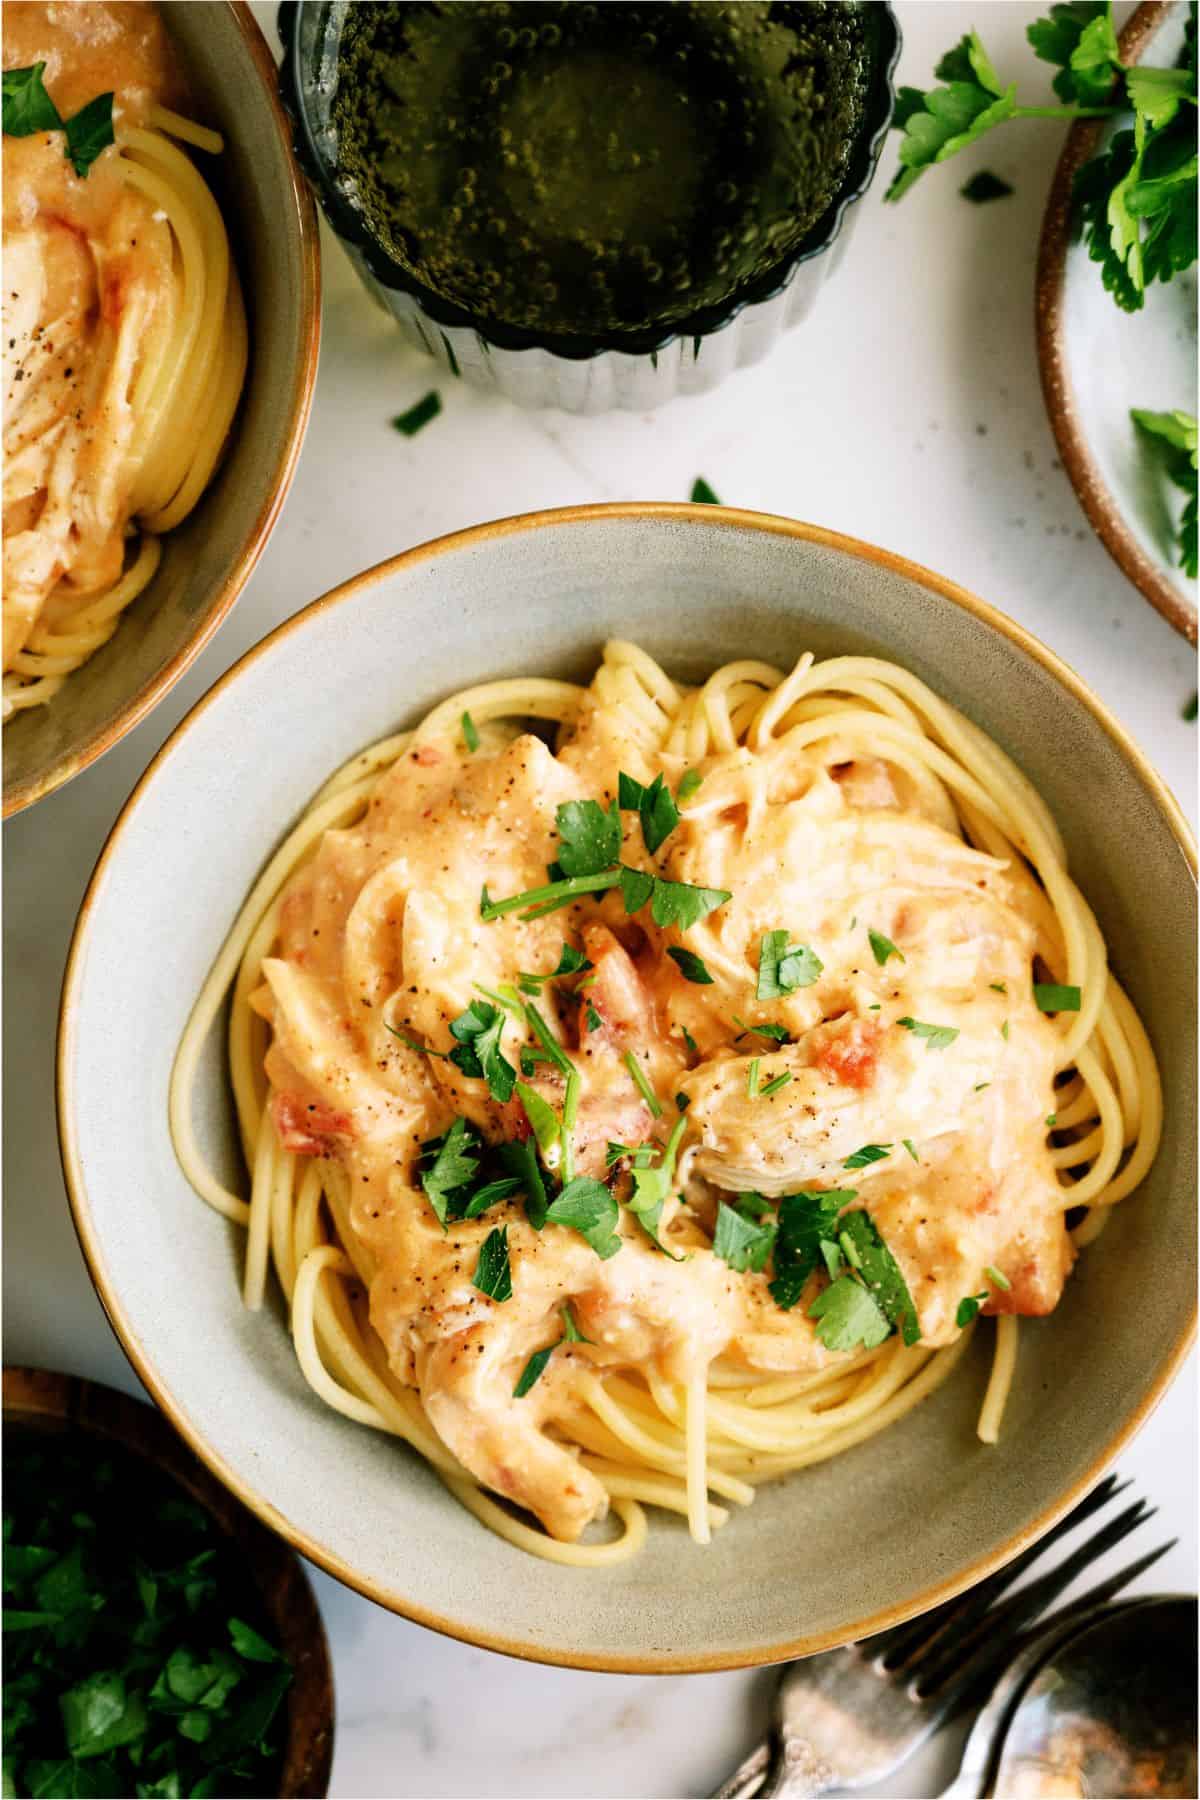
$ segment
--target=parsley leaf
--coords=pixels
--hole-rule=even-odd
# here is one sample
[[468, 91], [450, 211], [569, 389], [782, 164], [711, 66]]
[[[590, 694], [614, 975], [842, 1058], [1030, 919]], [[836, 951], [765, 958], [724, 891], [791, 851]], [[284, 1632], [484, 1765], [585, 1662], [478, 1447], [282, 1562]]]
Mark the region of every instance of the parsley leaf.
[[516, 1092], [543, 1157], [549, 1166], [556, 1166], [561, 1158], [561, 1138], [562, 1130], [560, 1118], [541, 1094], [521, 1080], [515, 1083]]
[[753, 1025], [739, 1015], [733, 1014], [733, 1022], [741, 1028], [739, 1035], [755, 1035], [782, 1044], [791, 1043], [790, 1034], [785, 1027], [769, 1022], [761, 1022]]
[[781, 928], [764, 933], [760, 945], [756, 995], [759, 1000], [778, 999], [797, 989], [813, 985], [822, 973], [824, 964], [809, 946], [788, 944], [788, 932]]
[[512, 1288], [507, 1235], [507, 1227], [492, 1228], [479, 1250], [476, 1267], [472, 1278], [474, 1286], [485, 1295], [501, 1304], [511, 1298]]
[[920, 1162], [920, 1158], [912, 1140], [908, 1138], [902, 1140], [903, 1146], [914, 1162]]
[[[439, 393], [432, 389], [412, 406], [401, 414], [394, 417], [391, 422], [394, 429], [410, 439], [442, 412], [442, 405]], [[477, 746], [469, 744], [469, 748], [473, 749]]]
[[683, 932], [731, 899], [730, 891], [707, 888], [671, 881], [656, 876], [651, 897], [651, 917], [661, 929], [675, 924]]
[[868, 937], [875, 961], [881, 967], [885, 966], [890, 957], [895, 956], [902, 962], [907, 961], [903, 954], [890, 938], [872, 928], [868, 928]]
[[614, 867], [620, 855], [622, 838], [619, 810], [616, 800], [607, 812], [594, 800], [561, 802], [556, 809], [556, 822], [560, 840], [558, 860], [566, 878], [593, 876]]
[[838, 1276], [808, 1307], [808, 1316], [818, 1321], [816, 1336], [826, 1348], [836, 1351], [849, 1351], [861, 1347], [872, 1348], [886, 1341], [891, 1329], [882, 1310], [869, 1291], [851, 1276], [844, 1274]]
[[499, 1146], [498, 1157], [524, 1191], [526, 1216], [534, 1230], [541, 1230], [546, 1221], [548, 1205], [546, 1191], [532, 1140], [509, 1141]]
[[461, 714], [461, 726], [464, 742], [468, 751], [473, 754], [478, 751], [480, 744], [479, 732], [468, 710]]
[[513, 1398], [523, 1398], [541, 1377], [554, 1351], [558, 1346], [559, 1340], [532, 1354], [521, 1373], [513, 1390]]
[[839, 1240], [849, 1259], [860, 1272], [863, 1280], [873, 1293], [890, 1324], [899, 1329], [906, 1345], [913, 1345], [920, 1340], [920, 1327], [913, 1301], [903, 1274], [870, 1216], [863, 1210], [844, 1215], [840, 1222]]
[[959, 1034], [959, 1028], [935, 1025], [919, 1021], [909, 1016], [905, 1016], [896, 1021], [899, 1025], [926, 1041], [926, 1050], [943, 1050], [953, 1043]]
[[602, 1259], [607, 1260], [621, 1248], [621, 1239], [616, 1230], [619, 1217], [618, 1204], [611, 1192], [603, 1183], [588, 1177], [578, 1177], [565, 1186], [548, 1208], [547, 1217], [549, 1222], [566, 1226], [579, 1232]]
[[979, 1312], [981, 1307], [990, 1297], [988, 1291], [984, 1291], [978, 1294], [964, 1297], [958, 1304], [956, 1311], [955, 1321], [958, 1328], [963, 1329], [975, 1319]]
[[[1053, 82], [1054, 90], [1062, 100], [1069, 102], [1076, 98], [1075, 73], [1071, 63], [1079, 51], [1083, 35], [1095, 22], [1104, 20], [1108, 10], [1107, 0], [1070, 0], [1065, 4], [1052, 4], [1048, 17], [1038, 19], [1027, 27], [1026, 36], [1039, 59], [1058, 66], [1059, 71]], [[1083, 51], [1083, 61], [1090, 66], [1094, 65], [1096, 46]], [[1116, 61], [1116, 42], [1113, 34], [1110, 61]]]
[[867, 1144], [845, 1159], [843, 1167], [848, 1170], [860, 1169], [888, 1158], [893, 1148], [892, 1144]]
[[820, 1239], [831, 1237], [841, 1210], [857, 1197], [857, 1190], [833, 1190], [824, 1191], [802, 1191], [782, 1197], [778, 1211], [778, 1231], [774, 1257], [775, 1277], [770, 1286], [772, 1296], [783, 1310], [790, 1310], [798, 1301], [804, 1287], [820, 1261]]
[[712, 1251], [737, 1272], [760, 1272], [764, 1269], [774, 1244], [777, 1229], [774, 1222], [756, 1223], [745, 1217], [722, 1200], [719, 1204]]
[[675, 1261], [687, 1261], [683, 1253], [676, 1253], [663, 1243], [659, 1233], [662, 1212], [673, 1180], [679, 1145], [686, 1127], [686, 1119], [679, 1117], [657, 1167], [650, 1166], [651, 1147], [643, 1146], [636, 1151], [630, 1166], [632, 1190], [626, 1204], [658, 1249]]
[[622, 882], [622, 871], [614, 867], [586, 876], [556, 878], [539, 888], [530, 889], [498, 901], [490, 897], [486, 884], [482, 887], [479, 913], [482, 920], [489, 922], [514, 911], [520, 911], [524, 918], [540, 917], [573, 903], [575, 899], [616, 886]]
[[[431, 1165], [420, 1172], [420, 1182], [439, 1221], [445, 1229], [452, 1203], [472, 1183], [478, 1168], [481, 1139], [471, 1124], [462, 1116], [456, 1117], [446, 1133], [426, 1143], [423, 1158], [432, 1155]], [[463, 1194], [462, 1205], [467, 1203]]]
[[521, 971], [518, 978], [519, 984], [526, 993], [537, 993], [549, 981], [591, 970], [593, 965], [583, 952], [564, 941], [558, 963], [552, 971], [542, 974]]
[[43, 78], [46, 62], [42, 61], [23, 68], [4, 70], [2, 85], [2, 128], [5, 135], [24, 137], [40, 132], [61, 129], [63, 122], [57, 108], [44, 87]]
[[499, 1201], [509, 1198], [522, 1187], [522, 1180], [515, 1176], [499, 1177], [484, 1184], [475, 1190], [462, 1213], [462, 1217], [469, 1220], [477, 1217]]
[[692, 486], [690, 498], [693, 503], [720, 505], [721, 503], [714, 491], [705, 478], [697, 476]]
[[504, 1010], [485, 1001], [474, 1000], [448, 1027], [460, 1046], [450, 1053], [450, 1060], [468, 1077], [486, 1079], [492, 1097], [501, 1104], [506, 1104], [512, 1095], [516, 1072], [501, 1051], [501, 1040], [505, 1019]]
[[1013, 195], [1014, 189], [1010, 184], [990, 171], [983, 170], [976, 173], [959, 189], [961, 196], [976, 204], [983, 204]]
[[692, 797], [698, 790], [702, 784], [703, 778], [699, 771], [693, 768], [688, 768], [684, 773], [679, 782], [677, 790], [677, 801], [682, 804]]
[[593, 1340], [588, 1339], [578, 1326], [570, 1302], [565, 1302], [559, 1311], [563, 1322], [565, 1341], [591, 1344]]
[[1076, 1012], [1080, 1010], [1081, 1000], [1081, 991], [1079, 987], [1052, 983], [1035, 983], [1033, 988], [1034, 998], [1038, 1009], [1046, 1013]]
[[792, 1071], [785, 1071], [772, 1079], [758, 1090], [758, 1098], [769, 1098], [787, 1086], [793, 1079]]
[[1200, 563], [1198, 548], [1198, 430], [1196, 418], [1180, 411], [1158, 413], [1135, 409], [1130, 415], [1143, 437], [1155, 447], [1168, 478], [1188, 496], [1179, 527], [1179, 562], [1189, 576], [1196, 577]]
[[661, 1117], [663, 1108], [634, 1052], [631, 1050], [626, 1052], [622, 1060], [632, 1079], [653, 1117]]
[[66, 152], [77, 176], [84, 178], [88, 175], [91, 165], [102, 152], [115, 141], [112, 120], [114, 94], [109, 92], [96, 97], [65, 122]]
[[699, 985], [713, 985], [713, 978], [702, 959], [693, 952], [683, 947], [668, 947], [667, 955], [676, 963], [684, 977], [690, 982]]
[[641, 909], [651, 897], [655, 886], [655, 877], [647, 872], [622, 866], [619, 878], [626, 915], [632, 915]]
[[621, 809], [638, 811], [645, 848], [651, 855], [655, 854], [679, 822], [679, 812], [660, 772], [648, 787], [622, 771], [619, 776], [618, 800]]

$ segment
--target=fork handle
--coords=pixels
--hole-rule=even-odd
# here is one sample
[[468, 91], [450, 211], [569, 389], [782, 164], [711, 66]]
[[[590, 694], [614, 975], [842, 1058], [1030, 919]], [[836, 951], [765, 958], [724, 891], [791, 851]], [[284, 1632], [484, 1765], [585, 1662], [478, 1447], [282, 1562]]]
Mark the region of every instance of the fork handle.
[[811, 1800], [830, 1791], [839, 1784], [838, 1774], [831, 1764], [815, 1750], [808, 1740], [800, 1736], [788, 1735], [780, 1740], [760, 1794], [763, 1800]]

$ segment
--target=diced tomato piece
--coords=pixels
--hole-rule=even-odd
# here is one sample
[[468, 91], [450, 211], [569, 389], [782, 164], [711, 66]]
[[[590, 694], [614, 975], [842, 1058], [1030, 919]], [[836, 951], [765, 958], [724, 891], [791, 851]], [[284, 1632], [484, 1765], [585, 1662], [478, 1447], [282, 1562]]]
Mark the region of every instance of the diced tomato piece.
[[422, 767], [430, 767], [438, 765], [443, 760], [441, 751], [431, 745], [420, 745], [412, 754], [412, 760]]
[[339, 1144], [354, 1136], [353, 1120], [347, 1113], [335, 1111], [319, 1102], [307, 1102], [297, 1094], [284, 1092], [272, 1095], [271, 1108], [276, 1131], [284, 1148], [292, 1153], [316, 1156], [327, 1156], [335, 1154]]
[[827, 1073], [832, 1080], [863, 1090], [873, 1083], [879, 1052], [880, 1028], [875, 1022], [855, 1019], [844, 1025], [839, 1025], [814, 1046], [812, 1063]]

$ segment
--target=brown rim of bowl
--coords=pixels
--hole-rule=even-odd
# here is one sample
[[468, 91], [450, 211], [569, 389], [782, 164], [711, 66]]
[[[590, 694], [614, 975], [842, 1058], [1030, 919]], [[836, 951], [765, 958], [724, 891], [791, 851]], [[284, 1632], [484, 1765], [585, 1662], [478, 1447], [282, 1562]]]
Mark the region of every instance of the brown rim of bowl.
[[219, 1479], [301, 1553], [373, 1602], [444, 1635], [526, 1660], [583, 1669], [636, 1674], [675, 1674], [757, 1666], [807, 1656], [900, 1624], [974, 1585], [1038, 1539], [1093, 1486], [1149, 1416], [1176, 1374], [1196, 1334], [1195, 1309], [1129, 1422], [1106, 1443], [1084, 1474], [1038, 1516], [999, 1547], [905, 1604], [889, 1607], [840, 1629], [762, 1645], [740, 1654], [698, 1651], [622, 1656], [559, 1653], [493, 1632], [477, 1631], [411, 1602], [402, 1594], [366, 1580], [340, 1558], [291, 1524], [263, 1495], [243, 1481], [210, 1446], [161, 1381], [123, 1313], [104, 1266], [89, 1209], [75, 1133], [70, 1070], [77, 987], [81, 978], [91, 912], [108, 866], [144, 788], [208, 706], [251, 665], [314, 615], [353, 599], [360, 590], [401, 570], [467, 547], [564, 524], [602, 525], [609, 520], [666, 519], [714, 529], [732, 527], [823, 546], [921, 583], [1003, 635], [1033, 659], [1088, 710], [1126, 758], [1156, 804], [1195, 876], [1196, 846], [1176, 800], [1144, 754], [1074, 672], [1027, 631], [964, 588], [908, 559], [822, 527], [772, 515], [704, 504], [643, 502], [588, 505], [516, 515], [438, 538], [386, 560], [344, 582], [285, 621], [234, 664], [184, 718], [151, 761], [114, 824], [85, 893], [67, 961], [60, 1010], [55, 1077], [60, 1148], [73, 1221], [92, 1282], [118, 1338], [140, 1378], [174, 1426]]
[[289, 123], [278, 94], [276, 66], [267, 42], [245, 0], [224, 0], [256, 65], [262, 93], [289, 170], [291, 193], [300, 240], [301, 264], [301, 351], [294, 381], [292, 419], [278, 472], [215, 603], [201, 624], [156, 678], [130, 698], [107, 729], [75, 753], [64, 756], [43, 778], [4, 788], [2, 816], [7, 819], [52, 793], [97, 761], [145, 718], [188, 669], [219, 628], [243, 590], [261, 555], [291, 486], [310, 414], [316, 380], [321, 326], [319, 229], [315, 202], [294, 154]]
[[[1076, 173], [1095, 151], [1104, 121], [1080, 121], [1071, 127], [1054, 176], [1040, 235], [1035, 288], [1036, 331], [1040, 376], [1047, 413], [1066, 472], [1091, 525], [1125, 575], [1159, 613], [1192, 644], [1197, 641], [1197, 611], [1164, 568], [1149, 556], [1124, 522], [1116, 502], [1087, 443], [1081, 423], [1067, 365], [1062, 313], [1066, 259], [1071, 237], [1071, 197]], [[1142, 0], [1119, 37], [1121, 54], [1125, 63], [1136, 63], [1152, 37], [1171, 12], [1176, 0]]]
[[252, 1572], [259, 1596], [294, 1672], [287, 1699], [288, 1727], [279, 1784], [280, 1800], [319, 1800], [328, 1793], [334, 1737], [335, 1705], [332, 1665], [322, 1619], [310, 1584], [296, 1555], [209, 1473], [155, 1408], [102, 1384], [57, 1372], [18, 1366], [3, 1367], [3, 1410], [5, 1426], [73, 1428], [144, 1460], [177, 1483], [210, 1514]]

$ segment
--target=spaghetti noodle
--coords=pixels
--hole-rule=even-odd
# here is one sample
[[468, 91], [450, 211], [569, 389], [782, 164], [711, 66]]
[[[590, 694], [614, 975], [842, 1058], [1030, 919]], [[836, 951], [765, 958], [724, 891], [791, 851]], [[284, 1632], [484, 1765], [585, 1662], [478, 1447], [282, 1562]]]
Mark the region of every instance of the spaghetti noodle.
[[6, 68], [32, 44], [59, 69], [56, 93], [116, 78], [116, 141], [82, 178], [72, 173], [58, 132], [5, 140], [5, 337], [4, 716], [44, 704], [116, 632], [121, 616], [153, 579], [161, 558], [161, 537], [188, 516], [211, 478], [238, 404], [249, 354], [245, 308], [220, 208], [183, 145], [212, 156], [222, 151], [222, 137], [159, 102], [178, 85], [155, 9], [110, 6], [75, 9], [11, 6], [6, 13]]
[[[1100, 928], [1069, 876], [1055, 822], [1029, 782], [991, 740], [903, 668], [869, 657], [728, 665], [689, 691], [632, 644], [613, 642], [589, 688], [534, 678], [476, 686], [349, 762], [317, 795], [256, 882], [195, 1006], [171, 1077], [170, 1124], [180, 1163], [200, 1196], [248, 1232], [244, 1300], [259, 1307], [273, 1267], [305, 1379], [328, 1406], [412, 1445], [481, 1521], [516, 1545], [572, 1565], [606, 1565], [642, 1547], [647, 1505], [679, 1513], [702, 1544], [760, 1484], [839, 1454], [901, 1419], [953, 1374], [983, 1311], [1001, 1315], [978, 1435], [994, 1444], [1017, 1361], [1017, 1313], [1050, 1311], [1074, 1258], [1151, 1166], [1161, 1129], [1161, 1084], [1143, 1025], [1109, 970]], [[546, 1192], [577, 1170], [589, 1192], [646, 1172], [675, 1112], [684, 1146], [657, 1216], [626, 1191], [612, 1245], [534, 1213], [528, 1165], [481, 1213], [436, 1220], [428, 1139], [456, 1117], [477, 1146], [520, 1137], [523, 1106], [538, 1137]], [[779, 1286], [784, 1238], [774, 1235], [774, 1270], [720, 1251], [720, 1197], [752, 1200], [745, 1226], [830, 1195], [843, 1209], [797, 1306]], [[844, 1227], [861, 1210], [887, 1248], [920, 1328], [840, 1340], [809, 1308], [840, 1279], [869, 1295]], [[229, 994], [229, 1062], [251, 1198], [229, 1191], [209, 1167], [192, 1128], [192, 1097], [202, 1048]], [[485, 995], [497, 1046], [521, 1044], [524, 1091], [499, 1100], [483, 1065], [447, 1055], [465, 1031], [462, 995]], [[587, 822], [624, 815], [618, 857], [644, 883], [571, 888], [581, 795], [599, 802]], [[777, 925], [775, 948], [808, 964], [812, 980], [754, 982], [761, 941]], [[704, 915], [663, 925], [646, 883], [710, 895]], [[512, 1296], [481, 1279], [482, 1244], [503, 1220]], [[645, 824], [658, 773], [681, 791], [664, 843]], [[607, 1503], [621, 1525], [615, 1538], [579, 1540]], [[569, 973], [548, 973], [559, 942], [581, 945]], [[509, 890], [533, 889], [519, 919]], [[555, 1139], [529, 1090], [547, 1100]]]

